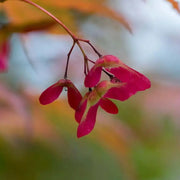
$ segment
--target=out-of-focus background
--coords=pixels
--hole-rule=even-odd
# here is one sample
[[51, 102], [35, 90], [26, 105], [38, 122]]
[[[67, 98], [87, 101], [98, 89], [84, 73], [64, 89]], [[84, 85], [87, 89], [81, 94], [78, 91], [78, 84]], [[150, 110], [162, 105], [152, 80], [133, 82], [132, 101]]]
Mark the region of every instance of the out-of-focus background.
[[[119, 113], [115, 115], [109, 115], [99, 109], [95, 128], [88, 136], [78, 139], [76, 136], [77, 124], [74, 119], [74, 112], [68, 105], [65, 91], [57, 101], [47, 106], [39, 105], [38, 97], [43, 90], [63, 77], [67, 54], [72, 44], [71, 38], [49, 17], [35, 8], [22, 2], [8, 0], [0, 5], [0, 42], [9, 42], [10, 48], [7, 71], [0, 73], [0, 180], [100, 180], [180, 180], [180, 174], [180, 52], [180, 14], [176, 1], [156, 0], [66, 0], [59, 1], [55, 0], [33, 0], [51, 12], [61, 20], [78, 36], [90, 40], [102, 54], [112, 54], [117, 56], [126, 64], [145, 74], [152, 82], [151, 89], [138, 93], [125, 102], [114, 101], [119, 109]], [[83, 58], [78, 48], [75, 48], [70, 59], [69, 77], [81, 91], [85, 93], [83, 85]], [[81, 43], [91, 59], [96, 60], [96, 56], [86, 43]], [[132, 33], [129, 32], [127, 23], [131, 26]]]

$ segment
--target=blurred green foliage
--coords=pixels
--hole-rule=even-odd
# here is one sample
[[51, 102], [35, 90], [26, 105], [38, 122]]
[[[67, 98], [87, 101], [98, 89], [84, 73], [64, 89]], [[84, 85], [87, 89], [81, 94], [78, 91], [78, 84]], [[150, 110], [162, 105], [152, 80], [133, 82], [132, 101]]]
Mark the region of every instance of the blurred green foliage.
[[4, 180], [52, 180], [63, 179], [72, 180], [70, 179], [78, 180], [82, 180], [86, 179], [89, 180], [93, 179], [97, 180], [101, 178], [106, 180], [111, 179], [121, 179], [122, 173], [116, 160], [115, 156], [99, 145], [97, 143], [88, 141], [79, 141], [67, 138], [63, 145], [57, 144], [53, 147], [45, 142], [35, 140], [29, 141], [25, 141], [25, 139], [18, 138], [14, 140], [13, 145], [8, 143], [1, 138], [0, 149], [0, 178]]

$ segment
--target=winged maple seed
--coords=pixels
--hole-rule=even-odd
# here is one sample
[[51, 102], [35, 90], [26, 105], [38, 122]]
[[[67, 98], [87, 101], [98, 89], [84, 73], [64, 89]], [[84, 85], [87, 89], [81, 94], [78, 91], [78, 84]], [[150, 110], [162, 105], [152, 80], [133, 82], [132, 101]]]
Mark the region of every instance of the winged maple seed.
[[[37, 8], [42, 11], [49, 16], [65, 30], [73, 40], [73, 43], [67, 55], [67, 62], [65, 67], [64, 78], [55, 83], [42, 92], [40, 96], [39, 100], [42, 105], [46, 105], [51, 103], [57, 99], [65, 87], [67, 90], [68, 102], [71, 108], [75, 110], [75, 120], [78, 122], [77, 135], [78, 138], [86, 135], [90, 133], [93, 129], [95, 125], [97, 112], [99, 107], [100, 107], [107, 112], [113, 114], [118, 114], [118, 107], [109, 99], [114, 99], [122, 101], [126, 100], [136, 93], [136, 92], [145, 90], [150, 88], [151, 84], [150, 80], [144, 75], [129, 67], [121, 61], [116, 57], [112, 55], [108, 55], [102, 56], [100, 52], [92, 45], [90, 41], [85, 39], [81, 39], [77, 37], [57, 18], [45, 9], [37, 4], [29, 0], [19, 0], [29, 4]], [[85, 87], [88, 89], [87, 93], [83, 97], [73, 83], [68, 78], [68, 69], [70, 57], [75, 45], [78, 46], [84, 58], [84, 73], [85, 77], [84, 82]], [[88, 58], [81, 44], [81, 42], [87, 43], [99, 57], [95, 62]], [[4, 44], [2, 46], [2, 51], [0, 51], [0, 58], [1, 62], [7, 62], [7, 51]], [[100, 81], [101, 75], [103, 72], [109, 77], [109, 81]], [[93, 63], [94, 65], [90, 70], [89, 68], [89, 63]]]
[[[68, 87], [68, 100], [69, 104], [75, 111], [75, 120], [79, 123], [77, 131], [77, 138], [84, 136], [88, 134], [93, 130], [96, 120], [97, 111], [99, 106], [107, 112], [113, 114], [118, 113], [118, 109], [116, 105], [110, 100], [108, 98], [116, 99], [122, 101], [126, 100], [137, 92], [150, 88], [151, 84], [148, 78], [142, 74], [129, 67], [123, 63], [116, 57], [112, 55], [107, 55], [102, 57], [97, 60], [92, 68], [89, 72], [85, 77], [85, 87], [89, 87], [89, 90], [82, 99], [82, 97], [79, 92], [70, 80], [63, 79], [54, 84], [47, 89], [41, 94], [40, 99], [40, 103], [45, 105], [50, 103], [57, 99], [62, 91], [63, 87]], [[99, 82], [101, 74], [102, 69], [105, 68], [105, 71], [109, 73], [110, 81], [103, 81]]]
[[60, 95], [64, 87], [68, 88], [67, 89], [68, 95], [68, 101], [70, 106], [75, 110], [77, 109], [82, 98], [81, 94], [71, 81], [66, 79], [62, 79], [60, 80], [45, 90], [41, 95], [39, 99], [40, 103], [44, 105], [46, 105], [51, 103], [57, 99]]
[[97, 60], [92, 68], [89, 72], [85, 79], [85, 81], [84, 83], [86, 87], [92, 87], [96, 85], [99, 82], [103, 68], [105, 68], [106, 71], [112, 74], [112, 76], [110, 76], [112, 82], [116, 83], [121, 82], [125, 82], [128, 84], [126, 85], [130, 90], [131, 88], [131, 93], [136, 93], [137, 91], [141, 91], [146, 89], [150, 87], [150, 82], [148, 78], [147, 78], [142, 74], [129, 67], [122, 62], [116, 57], [112, 55], [108, 55], [101, 57]]

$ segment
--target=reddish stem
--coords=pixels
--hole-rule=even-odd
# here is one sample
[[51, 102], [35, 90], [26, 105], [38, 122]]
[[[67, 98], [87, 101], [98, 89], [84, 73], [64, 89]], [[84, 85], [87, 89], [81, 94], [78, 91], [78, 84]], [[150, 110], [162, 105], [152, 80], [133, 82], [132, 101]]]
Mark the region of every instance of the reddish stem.
[[67, 75], [69, 63], [70, 56], [75, 45], [75, 41], [74, 41], [72, 46], [67, 56], [67, 61], [65, 70], [64, 79], [67, 79]]
[[29, 0], [20, 0], [22, 1], [32, 5], [33, 6], [34, 6], [42, 11], [48, 15], [52, 18], [59, 24], [62, 26], [60, 27], [63, 27], [66, 32], [71, 36], [73, 40], [77, 39], [73, 33], [65, 26], [67, 25], [65, 25], [57, 18], [45, 9], [37, 4]]
[[78, 40], [86, 43], [89, 44], [96, 54], [100, 57], [102, 56], [95, 47], [91, 44], [89, 40], [82, 39], [78, 38]]
[[95, 62], [89, 59], [87, 60], [89, 61], [94, 64], [95, 64]]
[[69, 62], [70, 56], [73, 49], [75, 45], [76, 44], [77, 44], [81, 51], [84, 57], [84, 72], [86, 76], [87, 70], [89, 73], [88, 60], [88, 59], [80, 43], [78, 42], [80, 41], [85, 42], [91, 46], [91, 47], [98, 56], [100, 57], [102, 56], [97, 50], [90, 42], [89, 40], [82, 39], [78, 38], [70, 31], [66, 25], [65, 25], [57, 18], [45, 9], [37, 4], [29, 0], [19, 0], [22, 1], [31, 5], [39, 9], [48, 15], [56, 21], [72, 38], [73, 40], [73, 44], [68, 54], [66, 66], [64, 77], [65, 79], [67, 78], [67, 74]]

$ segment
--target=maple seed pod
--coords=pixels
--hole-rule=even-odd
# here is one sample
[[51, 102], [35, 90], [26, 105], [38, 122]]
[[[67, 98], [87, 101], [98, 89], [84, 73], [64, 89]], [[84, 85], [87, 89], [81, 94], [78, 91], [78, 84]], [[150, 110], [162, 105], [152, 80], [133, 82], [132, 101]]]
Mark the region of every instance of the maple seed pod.
[[39, 100], [42, 105], [46, 105], [51, 103], [57, 99], [60, 95], [64, 87], [66, 89], [68, 96], [68, 100], [70, 107], [76, 110], [79, 105], [80, 101], [81, 101], [82, 97], [80, 93], [73, 83], [70, 80], [66, 79], [62, 79], [60, 80], [49, 87], [44, 91], [43, 92], [39, 98]]

